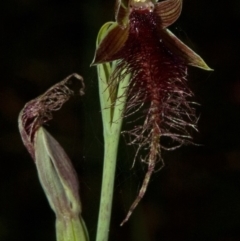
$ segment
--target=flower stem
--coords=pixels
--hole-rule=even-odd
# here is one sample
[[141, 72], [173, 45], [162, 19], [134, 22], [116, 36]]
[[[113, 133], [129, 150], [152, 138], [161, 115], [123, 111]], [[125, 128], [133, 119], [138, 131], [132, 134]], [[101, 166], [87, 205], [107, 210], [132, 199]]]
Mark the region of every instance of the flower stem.
[[110, 221], [111, 219], [112, 201], [114, 187], [115, 173], [117, 157], [117, 151], [118, 147], [119, 139], [117, 136], [117, 129], [114, 133], [107, 135], [106, 134], [105, 143], [105, 148], [104, 161], [103, 174], [102, 183], [101, 196], [99, 214], [98, 221], [97, 236], [96, 240], [99, 241], [106, 241], [108, 240]]
[[[117, 154], [119, 141], [122, 123], [122, 117], [126, 101], [126, 94], [125, 96], [126, 87], [128, 84], [129, 79], [129, 75], [127, 75], [115, 86], [110, 86], [109, 82], [111, 74], [114, 69], [114, 64], [111, 65], [108, 63], [99, 65], [98, 66], [99, 89], [100, 95], [100, 100], [102, 112], [103, 127], [104, 139], [104, 161], [102, 183], [100, 204], [98, 221], [97, 234], [96, 241], [107, 241], [108, 239], [111, 216], [114, 185], [117, 156]], [[112, 96], [115, 92], [112, 88], [116, 88], [116, 96]]]

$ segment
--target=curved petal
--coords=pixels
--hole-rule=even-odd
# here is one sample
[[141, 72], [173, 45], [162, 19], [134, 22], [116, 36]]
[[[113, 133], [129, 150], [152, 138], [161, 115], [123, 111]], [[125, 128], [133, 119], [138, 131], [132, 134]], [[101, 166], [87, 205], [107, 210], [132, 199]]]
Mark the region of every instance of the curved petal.
[[121, 50], [125, 43], [128, 37], [128, 28], [122, 29], [117, 23], [113, 22], [109, 22], [105, 24], [104, 24], [100, 30], [97, 39], [97, 49], [95, 53], [94, 59], [91, 65], [91, 66], [102, 63], [107, 62], [114, 61], [112, 60], [120, 59], [119, 51]]
[[182, 59], [183, 59], [186, 64], [191, 65], [209, 71], [214, 70], [210, 68], [201, 57], [186, 45], [173, 34], [170, 30], [166, 29], [163, 30], [161, 30], [160, 33], [162, 39], [164, 43], [169, 49], [171, 51], [176, 54], [176, 55]]
[[169, 26], [175, 22], [177, 20], [181, 13], [182, 7], [182, 0], [167, 0], [165, 1], [156, 3], [154, 6], [154, 11], [161, 19], [162, 28], [165, 28]]
[[117, 0], [115, 6], [115, 17], [116, 21], [119, 25], [120, 27], [125, 28], [127, 26], [128, 22], [128, 18], [130, 13], [128, 7], [128, 2], [129, 0], [124, 1], [120, 0]]

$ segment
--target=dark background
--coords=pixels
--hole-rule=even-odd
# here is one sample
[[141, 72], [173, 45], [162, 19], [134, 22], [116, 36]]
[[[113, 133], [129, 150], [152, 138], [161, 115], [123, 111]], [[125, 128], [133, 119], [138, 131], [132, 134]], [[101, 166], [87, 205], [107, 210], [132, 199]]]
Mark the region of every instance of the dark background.
[[[103, 23], [113, 19], [114, 1], [106, 0], [85, 1], [75, 0], [2, 0], [0, 4], [0, 112], [1, 117], [0, 156], [0, 241], [55, 240], [54, 225], [55, 217], [48, 204], [39, 183], [34, 164], [22, 143], [18, 132], [17, 121], [18, 114], [26, 102], [42, 93], [52, 85], [75, 71], [85, 77], [86, 95], [82, 98], [73, 98], [55, 117], [48, 128], [69, 154], [79, 175], [81, 186], [81, 195], [83, 206], [83, 215], [88, 228], [91, 240], [95, 238], [101, 179], [103, 147], [100, 108], [98, 98], [97, 76], [95, 68], [89, 68], [94, 52], [97, 32]], [[153, 241], [189, 240], [236, 241], [240, 239], [240, 76], [240, 0], [227, 1], [217, 0], [184, 0], [182, 16], [171, 28], [180, 38], [204, 58], [214, 72], [205, 72], [191, 67], [189, 71], [189, 83], [195, 94], [195, 100], [202, 104], [196, 109], [200, 116], [199, 125], [199, 133], [194, 133], [194, 139], [200, 146], [186, 146], [176, 151], [164, 153], [165, 168], [154, 174], [146, 195], [127, 224], [122, 229], [119, 225], [136, 195], [144, 174], [144, 165], [139, 163], [130, 170], [135, 152], [121, 139], [114, 197], [112, 223], [110, 231], [110, 240]]]

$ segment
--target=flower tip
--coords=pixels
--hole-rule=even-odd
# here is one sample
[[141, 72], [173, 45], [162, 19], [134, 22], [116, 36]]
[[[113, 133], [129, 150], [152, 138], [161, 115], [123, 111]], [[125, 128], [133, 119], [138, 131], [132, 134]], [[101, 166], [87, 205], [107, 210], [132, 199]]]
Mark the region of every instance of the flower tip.
[[204, 70], [209, 71], [214, 71], [214, 69], [210, 68], [206, 63]]
[[203, 70], [210, 71], [214, 71], [214, 69], [210, 68], [205, 62], [203, 59], [201, 62], [200, 60], [199, 67], [202, 68]]
[[99, 60], [98, 62], [95, 54], [93, 61], [92, 59], [92, 61], [90, 65], [90, 67], [97, 66], [95, 65], [99, 64]]
[[213, 69], [208, 66], [205, 67], [208, 67], [203, 70], [210, 71], [214, 71], [214, 69]]
[[91, 62], [90, 67], [92, 67], [96, 65], [96, 64], [93, 60], [92, 63]]
[[213, 71], [215, 70], [211, 68], [202, 60], [201, 62], [197, 63], [189, 63], [189, 65], [200, 68], [201, 69], [208, 71]]

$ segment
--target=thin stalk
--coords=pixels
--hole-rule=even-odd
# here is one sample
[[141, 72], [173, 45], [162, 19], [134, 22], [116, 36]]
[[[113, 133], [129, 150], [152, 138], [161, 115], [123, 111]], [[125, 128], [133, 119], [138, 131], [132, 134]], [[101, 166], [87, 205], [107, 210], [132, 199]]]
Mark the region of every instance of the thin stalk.
[[114, 67], [108, 63], [106, 64], [98, 65], [99, 88], [100, 96], [100, 100], [102, 112], [103, 127], [104, 139], [104, 161], [102, 181], [101, 195], [99, 213], [98, 221], [97, 234], [96, 241], [107, 241], [108, 239], [112, 208], [112, 203], [114, 187], [115, 174], [117, 158], [117, 154], [120, 135], [122, 123], [122, 116], [126, 101], [126, 97], [124, 94], [129, 80], [129, 76], [126, 76], [118, 85], [116, 95], [114, 99], [110, 98], [110, 90], [108, 82]]
[[117, 151], [118, 147], [119, 139], [117, 136], [117, 129], [116, 132], [106, 136], [105, 145], [104, 163], [102, 183], [101, 196], [99, 212], [97, 232], [97, 236], [96, 240], [99, 241], [107, 241], [108, 239], [110, 222], [111, 218], [112, 202], [114, 187], [115, 173], [117, 157]]

